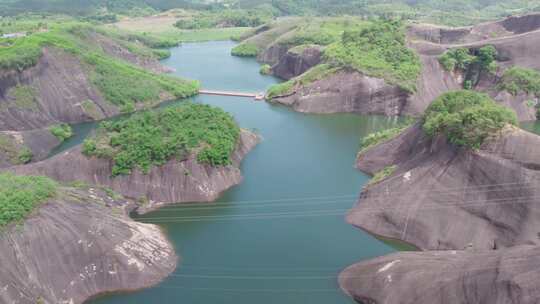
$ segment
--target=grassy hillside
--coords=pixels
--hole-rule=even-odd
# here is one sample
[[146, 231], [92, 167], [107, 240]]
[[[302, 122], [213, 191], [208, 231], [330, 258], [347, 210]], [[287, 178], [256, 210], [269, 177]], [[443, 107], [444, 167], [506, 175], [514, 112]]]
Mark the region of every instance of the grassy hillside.
[[316, 45], [325, 46], [340, 40], [343, 33], [347, 30], [361, 29], [370, 23], [357, 18], [349, 17], [315, 18], [294, 18], [289, 18], [271, 22], [256, 28], [248, 32], [241, 37], [242, 41], [232, 52], [233, 55], [244, 56], [255, 56], [264, 49], [270, 45], [275, 44], [281, 45], [289, 49], [309, 45]]
[[89, 77], [108, 102], [119, 107], [126, 112], [133, 111], [138, 103], [154, 102], [160, 100], [164, 93], [176, 98], [182, 98], [196, 94], [198, 87], [198, 83], [164, 75], [157, 75], [117, 58], [107, 55], [96, 41], [96, 36], [107, 38], [128, 50], [132, 53], [142, 57], [159, 58], [167, 55], [164, 51], [152, 49], [147, 46], [167, 46], [169, 42], [153, 38], [105, 30], [81, 23], [52, 24], [42, 31], [37, 31], [25, 37], [13, 39], [1, 39], [0, 43], [4, 46], [0, 48], [0, 69], [8, 69], [21, 71], [37, 64], [44, 47], [56, 48], [76, 56], [86, 65]]
[[[415, 92], [417, 78], [421, 70], [421, 62], [415, 52], [406, 46], [404, 28], [402, 23], [397, 21], [360, 21], [354, 22], [348, 19], [333, 19], [333, 22], [311, 20], [307, 26], [303, 24], [299, 25], [292, 31], [278, 38], [274, 43], [280, 43], [293, 50], [309, 44], [326, 45], [323, 52], [323, 63], [311, 69], [302, 75], [283, 83], [272, 86], [268, 91], [267, 97], [271, 98], [288, 93], [298, 85], [305, 85], [333, 74], [340, 70], [356, 70], [369, 76], [381, 78], [410, 92]], [[237, 48], [249, 43], [255, 38], [249, 38]], [[313, 23], [320, 26], [308, 26]]]
[[341, 40], [329, 46], [324, 52], [324, 56], [327, 61], [334, 65], [355, 69], [367, 75], [384, 79], [389, 83], [397, 85], [410, 92], [416, 91], [416, 81], [421, 69], [421, 65], [420, 60], [413, 50], [409, 49], [406, 45], [404, 29], [402, 23], [395, 21], [376, 21], [371, 25], [360, 30], [347, 30], [343, 35]]

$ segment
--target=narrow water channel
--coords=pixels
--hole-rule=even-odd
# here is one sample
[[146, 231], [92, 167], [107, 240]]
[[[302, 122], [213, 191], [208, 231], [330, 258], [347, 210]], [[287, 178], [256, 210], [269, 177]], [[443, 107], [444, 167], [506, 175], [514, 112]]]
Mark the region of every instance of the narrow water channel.
[[[87, 302], [94, 304], [173, 303], [297, 304], [301, 303], [322, 304], [353, 303], [338, 289], [337, 276], [344, 267], [361, 260], [387, 254], [396, 250], [345, 222], [344, 214], [355, 202], [362, 187], [370, 178], [353, 168], [360, 139], [371, 132], [387, 128], [399, 123], [396, 119], [377, 116], [340, 115], [309, 115], [297, 113], [283, 107], [243, 98], [211, 96], [197, 96], [191, 100], [220, 107], [234, 115], [241, 127], [254, 130], [263, 137], [261, 144], [247, 156], [241, 167], [245, 178], [242, 184], [227, 191], [217, 203], [166, 207], [136, 220], [159, 224], [167, 233], [181, 258], [178, 269], [158, 286], [134, 293], [110, 295]], [[177, 75], [200, 80], [206, 89], [260, 92], [278, 81], [272, 77], [258, 75], [259, 65], [254, 60], [229, 56], [233, 42], [209, 42], [184, 45], [172, 50], [172, 57], [162, 63], [176, 69]], [[67, 143], [65, 148], [78, 142], [94, 127], [91, 123], [75, 126], [79, 138]]]
[[[220, 107], [234, 115], [240, 126], [258, 132], [264, 140], [243, 160], [242, 171], [245, 179], [242, 184], [229, 190], [216, 203], [169, 206], [136, 219], [143, 222], [159, 224], [166, 232], [182, 259], [174, 273], [157, 286], [137, 292], [102, 296], [86, 303], [93, 304], [175, 303], [296, 304], [303, 303], [320, 304], [353, 303], [340, 291], [336, 277], [343, 268], [358, 261], [390, 253], [395, 249], [345, 222], [344, 213], [354, 204], [359, 193], [370, 178], [353, 168], [361, 137], [373, 132], [394, 126], [400, 121], [394, 118], [346, 114], [314, 115], [297, 113], [287, 108], [245, 98], [210, 96], [198, 96], [190, 100]], [[260, 92], [279, 80], [272, 77], [259, 75], [259, 65], [255, 60], [229, 56], [233, 42], [188, 43], [172, 50], [172, 56], [162, 63], [176, 69], [177, 75], [200, 80], [206, 89]], [[59, 153], [80, 143], [96, 127], [97, 123], [84, 123], [73, 126], [76, 135], [52, 153]], [[540, 123], [525, 123], [523, 128], [540, 134]], [[164, 103], [164, 107], [183, 101]]]
[[[197, 96], [191, 100], [220, 107], [232, 114], [241, 127], [254, 130], [260, 134], [264, 141], [243, 160], [242, 169], [245, 180], [242, 184], [226, 192], [216, 204], [170, 206], [136, 219], [144, 222], [160, 224], [167, 233], [182, 258], [178, 269], [162, 283], [152, 288], [133, 293], [104, 296], [88, 302], [93, 304], [146, 303], [262, 303], [352, 303], [339, 289], [336, 277], [344, 267], [360, 260], [390, 253], [394, 249], [346, 223], [343, 215], [354, 203], [362, 187], [369, 179], [353, 167], [361, 136], [398, 124], [398, 120], [377, 116], [339, 115], [309, 115], [296, 113], [286, 108], [244, 98], [212, 96]], [[252, 59], [238, 58], [229, 55], [234, 42], [208, 42], [183, 45], [172, 50], [172, 57], [162, 63], [175, 69], [177, 75], [200, 80], [204, 88], [211, 89], [260, 92], [278, 81], [274, 77], [259, 75], [259, 64]], [[90, 124], [74, 126], [79, 137], [67, 143], [58, 152], [82, 140], [94, 126]]]

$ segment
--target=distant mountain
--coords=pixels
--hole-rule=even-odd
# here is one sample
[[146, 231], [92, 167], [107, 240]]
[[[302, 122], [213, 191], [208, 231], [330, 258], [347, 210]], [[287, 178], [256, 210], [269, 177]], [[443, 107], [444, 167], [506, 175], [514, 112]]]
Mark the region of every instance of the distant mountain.
[[356, 0], [0, 0], [0, 15], [12, 15], [27, 12], [65, 13], [72, 15], [87, 15], [102, 12], [129, 14], [133, 12], [148, 12], [161, 11], [176, 8], [207, 9], [222, 9], [226, 7], [243, 8], [271, 8], [279, 15], [350, 15], [373, 16], [379, 15], [390, 16], [398, 16], [430, 22], [452, 25], [466, 25], [499, 18], [512, 14], [517, 14], [540, 10], [540, 0], [512, 0], [508, 1], [496, 0]]

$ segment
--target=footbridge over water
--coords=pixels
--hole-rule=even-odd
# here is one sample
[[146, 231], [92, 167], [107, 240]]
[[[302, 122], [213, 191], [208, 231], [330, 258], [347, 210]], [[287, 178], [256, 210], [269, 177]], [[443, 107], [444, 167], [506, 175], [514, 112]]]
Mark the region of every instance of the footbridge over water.
[[201, 89], [200, 91], [199, 89], [199, 94], [208, 95], [229, 96], [240, 97], [253, 98], [256, 100], [263, 100], [266, 94], [262, 93], [257, 93], [241, 92], [229, 91], [213, 90], [209, 90]]

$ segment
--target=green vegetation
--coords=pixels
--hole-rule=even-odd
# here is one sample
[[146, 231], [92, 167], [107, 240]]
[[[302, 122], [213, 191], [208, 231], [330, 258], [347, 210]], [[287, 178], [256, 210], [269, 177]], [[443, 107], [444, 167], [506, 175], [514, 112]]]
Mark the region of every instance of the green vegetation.
[[[125, 110], [135, 110], [135, 105], [139, 103], [157, 102], [165, 97], [174, 98], [181, 98], [193, 95], [198, 91], [198, 82], [184, 80], [166, 75], [157, 75], [118, 59], [106, 55], [96, 43], [89, 39], [95, 33], [106, 34], [119, 43], [135, 53], [144, 56], [150, 56], [155, 53], [144, 49], [143, 43], [165, 45], [169, 43], [142, 39], [140, 44], [137, 39], [145, 36], [123, 34], [133, 41], [120, 40], [121, 34], [96, 29], [90, 26], [78, 23], [63, 25], [55, 25], [47, 32], [39, 32], [23, 38], [15, 39], [9, 47], [0, 48], [0, 68], [22, 70], [36, 64], [41, 54], [41, 50], [43, 46], [53, 47], [72, 54], [78, 57], [87, 65], [91, 80], [99, 89], [107, 101]], [[31, 88], [18, 88], [16, 92], [25, 104], [32, 104], [29, 100], [33, 98]]]
[[233, 56], [248, 57], [253, 57], [257, 56], [260, 51], [259, 47], [257, 45], [247, 42], [238, 45], [232, 49], [231, 53]]
[[368, 186], [373, 185], [379, 183], [384, 180], [390, 176], [396, 171], [397, 167], [398, 166], [393, 165], [391, 166], [385, 167], [384, 169], [376, 173], [370, 181], [369, 180]]
[[312, 44], [303, 44], [296, 46], [289, 49], [288, 51], [289, 53], [298, 54], [302, 54], [306, 49], [311, 48], [318, 47], [318, 45]]
[[457, 48], [449, 50], [439, 57], [439, 61], [445, 70], [450, 71], [460, 71], [465, 74], [465, 78], [463, 86], [466, 89], [472, 89], [478, 82], [480, 73], [483, 72], [495, 73], [497, 68], [496, 60], [498, 56], [498, 53], [494, 46], [489, 45], [476, 49]]
[[361, 142], [360, 153], [370, 148], [394, 138], [398, 135], [405, 129], [409, 126], [408, 124], [402, 126], [388, 129], [370, 134], [362, 139]]
[[342, 68], [338, 67], [335, 67], [329, 64], [320, 64], [310, 69], [303, 74], [288, 81], [273, 85], [268, 89], [267, 94], [267, 98], [271, 99], [278, 96], [285, 95], [291, 92], [294, 87], [301, 86], [305, 86], [310, 84], [318, 80], [320, 80], [338, 72]]
[[514, 95], [521, 93], [531, 94], [537, 97], [540, 97], [540, 72], [535, 70], [526, 68], [518, 67], [512, 67], [504, 72], [503, 76], [499, 85], [499, 90], [505, 90]]
[[115, 105], [121, 106], [123, 112], [130, 112], [135, 109], [134, 105], [143, 102], [158, 101], [163, 92], [168, 92], [171, 96], [169, 97], [184, 98], [193, 95], [198, 91], [199, 83], [194, 81], [188, 81], [164, 75], [156, 75], [144, 70], [109, 57], [94, 54], [86, 57], [86, 61], [94, 68], [91, 78], [94, 84], [100, 89], [106, 100]]
[[142, 33], [138, 33], [130, 31], [122, 31], [109, 27], [102, 27], [95, 29], [99, 32], [107, 36], [115, 38], [117, 42], [126, 41], [136, 43], [140, 43], [149, 48], [160, 51], [160, 49], [173, 47], [178, 46], [178, 42], [174, 39], [169, 38], [154, 34], [146, 32]]
[[53, 136], [54, 135], [60, 142], [66, 141], [65, 140], [72, 137], [73, 136], [73, 132], [71, 126], [67, 124], [64, 123], [53, 126], [49, 128], [49, 130]]
[[335, 65], [354, 69], [373, 77], [383, 78], [389, 83], [397, 85], [410, 92], [416, 91], [416, 81], [421, 69], [421, 64], [417, 55], [406, 46], [404, 30], [402, 25], [399, 21], [380, 20], [360, 30], [345, 31], [340, 42], [329, 45], [325, 50], [324, 55], [326, 61]]
[[282, 46], [290, 50], [291, 52], [300, 53], [308, 47], [318, 47], [325, 46], [340, 41], [343, 33], [346, 30], [361, 29], [370, 24], [370, 23], [357, 18], [349, 17], [303, 18], [295, 17], [289, 17], [268, 23], [262, 26], [253, 29], [238, 38], [243, 41], [241, 45], [251, 45], [255, 46], [260, 50], [264, 49], [271, 45], [277, 45]]
[[114, 160], [113, 176], [130, 174], [133, 168], [137, 168], [146, 173], [154, 166], [161, 166], [174, 157], [182, 159], [192, 152], [196, 152], [198, 162], [215, 166], [227, 165], [231, 163], [230, 156], [236, 146], [240, 130], [230, 115], [220, 109], [206, 105], [190, 103], [157, 111], [147, 111], [135, 114], [128, 118], [113, 122], [105, 122], [101, 124], [95, 137], [86, 140], [83, 145], [83, 153], [88, 156], [95, 156], [101, 158], [109, 158]]
[[272, 12], [268, 10], [255, 10], [233, 9], [225, 9], [227, 10], [204, 11], [198, 12], [192, 16], [180, 19], [175, 24], [176, 27], [180, 29], [198, 29], [215, 28], [238, 27], [255, 27], [270, 21], [273, 17]]
[[465, 71], [468, 69], [469, 65], [473, 63], [475, 59], [475, 56], [471, 55], [469, 49], [463, 48], [455, 48], [457, 49], [452, 49], [446, 52], [439, 57], [439, 61], [444, 68], [448, 71], [453, 71], [458, 70]]
[[269, 100], [276, 97], [285, 95], [291, 92], [291, 91], [294, 87], [295, 82], [290, 80], [288, 81], [272, 85], [267, 91], [266, 98]]
[[104, 118], [104, 116], [94, 102], [90, 100], [84, 100], [81, 105], [85, 113], [86, 114], [92, 118], [92, 119], [97, 120]]
[[2, 173], [0, 176], [0, 227], [4, 227], [10, 224], [19, 222], [27, 217], [42, 203], [55, 196], [57, 189], [57, 184], [48, 178], [35, 176], [17, 176], [10, 173]]
[[32, 161], [33, 155], [32, 151], [27, 147], [23, 147], [19, 152], [19, 155], [18, 155], [16, 164], [26, 164]]
[[27, 147], [20, 143], [13, 137], [9, 135], [4, 133], [0, 133], [0, 155], [6, 158], [9, 163], [16, 165], [25, 164], [31, 161], [33, 157], [32, 151]]
[[426, 111], [423, 120], [423, 129], [430, 136], [434, 136], [438, 134], [444, 134], [451, 143], [456, 145], [474, 149], [479, 149], [486, 138], [498, 131], [508, 124], [517, 125], [517, 120], [516, 115], [513, 111], [502, 106], [493, 101], [488, 95], [472, 91], [463, 90], [444, 94], [435, 100]]
[[268, 12], [276, 16], [298, 15], [319, 16], [354, 15], [368, 17], [399, 17], [427, 22], [458, 26], [471, 24], [503, 17], [511, 14], [520, 14], [539, 10], [539, 2], [528, 0], [496, 1], [488, 0], [394, 0], [390, 1], [368, 0], [344, 0], [340, 1], [300, 0], [223, 0], [217, 1], [195, 0], [105, 0], [82, 1], [62, 0], [42, 0], [38, 1], [22, 0], [0, 0], [0, 11], [2, 15], [15, 15], [27, 12], [44, 12], [86, 16], [90, 20], [98, 22], [109, 22], [115, 19], [116, 15], [135, 16], [145, 16], [176, 8], [201, 11], [205, 14], [213, 14], [220, 11], [237, 11], [248, 10], [252, 12]]
[[271, 66], [267, 64], [265, 64], [261, 66], [260, 70], [260, 74], [265, 75], [270, 75], [272, 73], [271, 68]]
[[34, 88], [30, 86], [26, 85], [20, 85], [20, 84], [16, 86], [9, 89], [7, 94], [10, 100], [2, 105], [0, 105], [0, 110], [3, 109], [8, 108], [12, 106], [23, 109], [35, 110], [39, 107], [36, 98], [36, 92]]
[[277, 43], [291, 48], [295, 46], [302, 46], [317, 45], [324, 46], [339, 41], [345, 31], [360, 30], [370, 24], [369, 22], [363, 21], [357, 18], [345, 17], [335, 17], [333, 18], [303, 18], [299, 24], [290, 32], [277, 39]]
[[497, 50], [491, 44], [477, 49], [458, 48], [449, 50], [439, 57], [439, 61], [444, 68], [448, 71], [460, 70], [465, 72], [469, 70], [471, 66], [476, 65], [482, 70], [492, 72], [497, 68], [496, 61], [498, 54]]
[[176, 39], [180, 42], [198, 42], [211, 41], [228, 40], [237, 37], [245, 32], [248, 28], [241, 27], [239, 28], [218, 28], [195, 30], [185, 30], [181, 31], [169, 32], [164, 33], [164, 36], [169, 37]]

